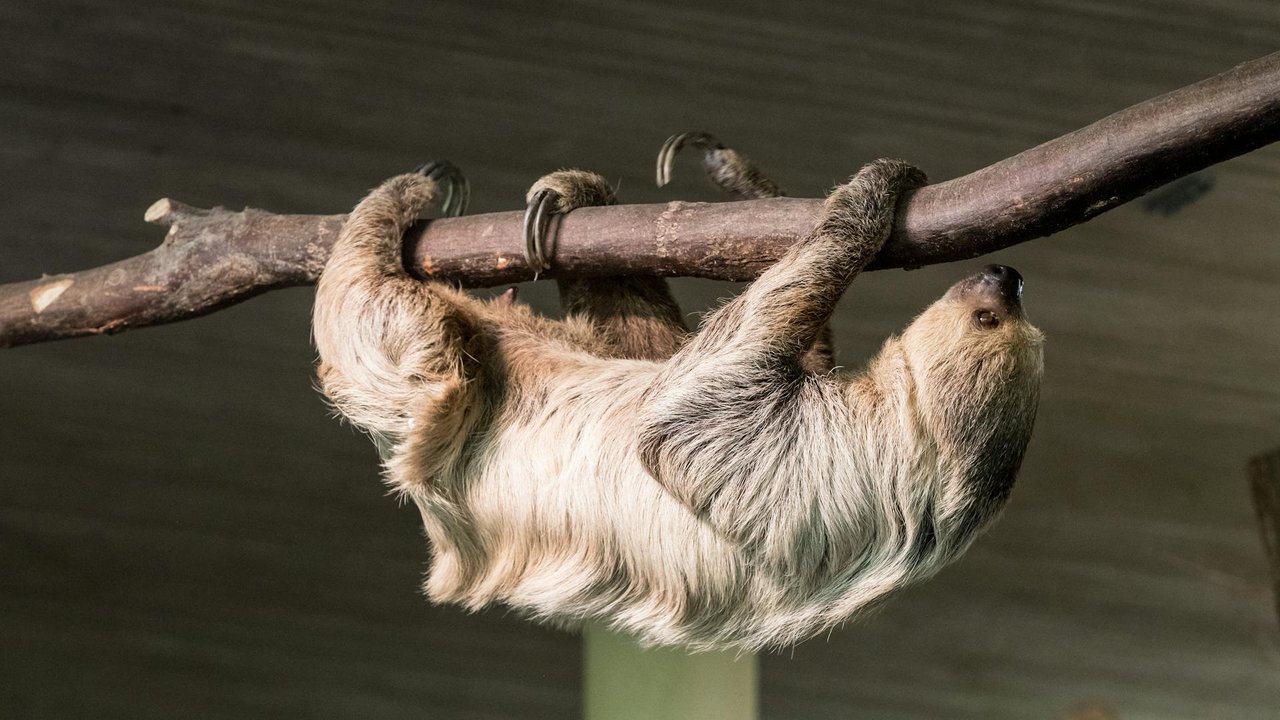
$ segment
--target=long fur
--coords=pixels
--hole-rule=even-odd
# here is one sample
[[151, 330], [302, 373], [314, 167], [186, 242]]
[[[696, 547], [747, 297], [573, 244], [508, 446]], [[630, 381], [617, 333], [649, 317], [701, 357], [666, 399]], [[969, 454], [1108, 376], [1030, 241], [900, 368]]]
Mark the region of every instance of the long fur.
[[[567, 318], [553, 322], [509, 301], [483, 302], [445, 286], [408, 277], [400, 262], [400, 234], [435, 193], [432, 182], [415, 174], [395, 177], [371, 193], [353, 212], [318, 285], [314, 322], [322, 389], [342, 415], [389, 444], [385, 478], [420, 507], [433, 558], [425, 591], [433, 599], [474, 609], [500, 602], [539, 619], [565, 625], [596, 619], [655, 644], [751, 648], [790, 645], [843, 621], [898, 588], [931, 575], [962, 552], [1005, 501], [1032, 429], [1041, 371], [1041, 337], [1016, 308], [1003, 308], [1000, 327], [986, 330], [973, 322], [973, 311], [991, 298], [958, 285], [885, 345], [864, 372], [844, 376], [814, 371], [805, 357], [826, 342], [824, 329], [838, 298], [887, 238], [899, 193], [923, 183], [923, 175], [903, 162], [873, 162], [830, 195], [816, 231], [689, 336], [663, 280], [624, 278], [563, 283]], [[540, 181], [561, 194], [563, 207], [613, 202], [602, 178], [564, 170]]]

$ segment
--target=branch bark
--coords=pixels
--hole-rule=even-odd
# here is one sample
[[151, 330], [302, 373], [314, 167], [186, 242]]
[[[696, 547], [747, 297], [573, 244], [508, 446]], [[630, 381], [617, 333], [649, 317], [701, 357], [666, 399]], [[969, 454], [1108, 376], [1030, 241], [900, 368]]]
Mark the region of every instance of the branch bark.
[[[905, 203], [893, 235], [870, 269], [913, 267], [976, 257], [1079, 224], [1167, 182], [1280, 139], [1280, 52], [1243, 64], [1217, 76], [1117, 112], [1090, 125], [965, 176], [922, 188]], [[168, 199], [156, 202], [146, 213], [147, 222], [170, 225], [165, 242], [148, 253], [90, 270], [0, 286], [0, 347], [124, 330], [180, 320], [209, 313], [271, 289], [315, 282], [345, 216], [274, 215], [260, 210], [196, 209]], [[640, 273], [736, 280], [752, 279], [813, 227], [821, 200], [783, 198], [714, 204], [681, 202], [579, 209], [564, 217], [557, 229], [553, 276], [577, 277]], [[533, 279], [521, 256], [521, 212], [506, 212], [422, 222], [405, 235], [414, 266], [425, 277], [446, 279], [475, 288]]]

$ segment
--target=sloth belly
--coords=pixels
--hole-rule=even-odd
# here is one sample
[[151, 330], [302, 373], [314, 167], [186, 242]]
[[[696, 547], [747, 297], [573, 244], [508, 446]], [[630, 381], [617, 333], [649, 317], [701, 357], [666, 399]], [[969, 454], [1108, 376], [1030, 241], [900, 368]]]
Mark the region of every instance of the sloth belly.
[[[452, 581], [428, 583], [432, 598], [478, 607], [499, 601], [539, 618], [567, 625], [586, 619], [604, 620], [656, 642], [679, 642], [707, 632], [707, 624], [724, 623], [742, 611], [744, 568], [740, 547], [719, 535], [662, 487], [643, 467], [636, 452], [636, 410], [645, 385], [643, 367], [622, 366], [615, 375], [613, 362], [601, 367], [552, 385], [539, 411], [513, 423], [505, 422], [483, 441], [461, 484], [468, 537], [465, 542], [436, 543], [436, 565]], [[458, 557], [471, 546], [474, 557]]]

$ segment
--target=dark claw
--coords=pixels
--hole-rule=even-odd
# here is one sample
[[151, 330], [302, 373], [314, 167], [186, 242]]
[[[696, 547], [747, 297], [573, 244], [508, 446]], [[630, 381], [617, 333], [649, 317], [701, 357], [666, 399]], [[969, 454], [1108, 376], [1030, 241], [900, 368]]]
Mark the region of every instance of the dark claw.
[[657, 181], [659, 188], [669, 182], [675, 156], [684, 145], [691, 145], [703, 151], [702, 163], [704, 171], [709, 180], [720, 189], [740, 199], [774, 198], [785, 195], [781, 188], [763, 173], [746, 157], [725, 146], [715, 137], [705, 132], [691, 132], [673, 136], [666, 141], [658, 154], [657, 169]]
[[416, 168], [414, 172], [444, 185], [444, 199], [441, 203], [441, 214], [446, 217], [459, 216], [464, 213], [469, 202], [469, 182], [457, 166], [446, 160], [438, 160], [426, 163]]
[[560, 195], [553, 190], [543, 189], [536, 192], [527, 205], [524, 217], [523, 228], [525, 243], [525, 261], [537, 273], [544, 271], [550, 266], [546, 247], [548, 231], [554, 206], [560, 202]]
[[691, 145], [705, 151], [723, 149], [724, 145], [714, 136], [705, 132], [687, 132], [671, 136], [665, 141], [658, 155], [657, 161], [656, 182], [658, 187], [662, 187], [669, 183], [675, 157], [686, 144]]

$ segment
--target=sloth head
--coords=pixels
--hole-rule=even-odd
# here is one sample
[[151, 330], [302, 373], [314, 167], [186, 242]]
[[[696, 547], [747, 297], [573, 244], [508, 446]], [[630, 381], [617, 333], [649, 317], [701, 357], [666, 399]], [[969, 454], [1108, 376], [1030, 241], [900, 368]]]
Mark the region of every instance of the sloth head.
[[1043, 363], [1042, 354], [1043, 334], [1027, 321], [1022, 304], [1023, 278], [1013, 267], [991, 264], [979, 272], [956, 283], [903, 332], [902, 351], [911, 376], [917, 419], [925, 436], [933, 441], [943, 476], [937, 519], [962, 531], [975, 529], [991, 519], [1007, 498], [1031, 433], [1037, 406]]

